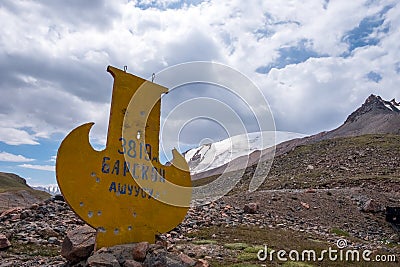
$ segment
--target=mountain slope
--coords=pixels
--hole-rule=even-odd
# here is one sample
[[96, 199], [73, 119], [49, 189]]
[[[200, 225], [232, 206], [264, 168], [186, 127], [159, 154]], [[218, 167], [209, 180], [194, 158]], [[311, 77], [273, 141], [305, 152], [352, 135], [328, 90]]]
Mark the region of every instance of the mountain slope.
[[29, 188], [24, 179], [15, 174], [10, 173], [6, 173], [0, 172], [0, 193], [2, 192], [14, 190], [20, 190], [27, 189]]
[[[361, 186], [365, 182], [371, 184], [377, 184], [381, 183], [393, 189], [397, 188], [400, 193], [400, 135], [384, 134], [378, 134], [376, 135], [368, 135], [349, 137], [342, 137], [320, 141], [305, 145], [300, 145], [289, 151], [274, 158], [270, 171], [266, 177], [263, 173], [257, 174], [255, 165], [248, 167], [245, 171], [242, 178], [236, 187], [231, 193], [248, 191], [249, 182], [253, 176], [259, 176], [265, 177], [264, 183], [260, 186], [259, 190], [304, 189], [311, 188], [315, 189], [338, 188]], [[194, 182], [195, 186], [201, 185], [219, 177], [216, 175], [210, 178], [199, 179]], [[265, 163], [263, 161], [260, 166], [263, 168]]]
[[[229, 163], [230, 166], [243, 166], [243, 164], [250, 166], [259, 162], [271, 160], [274, 156], [278, 156], [288, 152], [301, 145], [312, 144], [321, 141], [341, 137], [358, 136], [368, 134], [400, 134], [400, 104], [394, 100], [386, 101], [380, 97], [372, 94], [366, 100], [363, 105], [351, 114], [341, 126], [331, 131], [323, 132], [310, 136], [302, 138], [298, 138], [278, 144], [275, 149], [267, 148], [260, 151], [258, 150], [254, 151], [247, 156], [243, 156], [235, 158]], [[224, 172], [228, 165], [227, 163], [216, 168], [196, 173], [191, 177], [194, 179], [199, 179], [220, 174]]]
[[[400, 135], [382, 134], [367, 135], [336, 138], [299, 146], [288, 152], [276, 157], [266, 180], [260, 189], [303, 188], [330, 188], [352, 186], [358, 186], [362, 184], [363, 180], [372, 179], [387, 179], [393, 181], [398, 181], [394, 184], [400, 189], [399, 179], [400, 175]], [[253, 175], [256, 166], [248, 167], [248, 175]]]
[[26, 180], [15, 174], [9, 173], [0, 172], [0, 214], [2, 210], [14, 207], [25, 207], [30, 205], [34, 203], [42, 201], [50, 197], [48, 193], [41, 191], [35, 190], [26, 184]]

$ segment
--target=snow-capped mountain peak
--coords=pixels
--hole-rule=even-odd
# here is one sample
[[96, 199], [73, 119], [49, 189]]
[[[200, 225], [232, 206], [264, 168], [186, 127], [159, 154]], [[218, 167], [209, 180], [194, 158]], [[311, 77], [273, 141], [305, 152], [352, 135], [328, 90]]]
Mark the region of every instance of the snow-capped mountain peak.
[[57, 184], [50, 184], [48, 185], [44, 185], [30, 186], [34, 189], [46, 192], [52, 195], [56, 195], [61, 194], [60, 190]]
[[400, 111], [400, 102], [397, 103], [395, 100], [396, 99], [392, 99], [390, 102], [386, 101], [383, 102], [385, 102], [385, 106], [392, 110], [393, 111]]
[[391, 111], [400, 112], [400, 103], [397, 103], [394, 98], [390, 101], [387, 101], [383, 99], [379, 96], [371, 95], [367, 100], [367, 102], [369, 98], [370, 102], [374, 101], [386, 107], [386, 109], [390, 110]]
[[216, 168], [228, 163], [237, 158], [248, 155], [257, 150], [261, 150], [291, 139], [303, 137], [306, 135], [295, 133], [266, 131], [264, 132], [257, 132], [239, 135], [228, 138], [214, 143], [201, 145], [200, 147], [192, 149], [184, 153], [186, 161], [187, 161], [192, 175]]

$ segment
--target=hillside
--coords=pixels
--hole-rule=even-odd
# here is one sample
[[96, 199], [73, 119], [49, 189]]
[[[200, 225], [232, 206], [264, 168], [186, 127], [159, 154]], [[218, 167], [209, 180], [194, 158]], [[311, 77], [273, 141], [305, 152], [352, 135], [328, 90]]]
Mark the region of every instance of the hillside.
[[41, 191], [33, 189], [26, 184], [26, 180], [15, 174], [9, 173], [0, 172], [0, 212], [6, 209], [14, 207], [25, 207], [37, 202], [39, 202], [50, 197], [48, 193]]
[[16, 190], [26, 189], [30, 187], [26, 184], [26, 180], [13, 173], [8, 173], [0, 172], [0, 193], [7, 191]]
[[[326, 140], [311, 144], [297, 146], [290, 151], [275, 157], [270, 171], [263, 184], [261, 185], [260, 190], [265, 190], [311, 188], [315, 189], [356, 186], [360, 186], [368, 180], [378, 183], [392, 183], [400, 188], [400, 135], [380, 134], [382, 135], [367, 135], [352, 137], [345, 137]], [[236, 190], [244, 190], [245, 185], [254, 174], [256, 167], [252, 166], [246, 169], [243, 179]], [[199, 180], [197, 184], [203, 183]]]

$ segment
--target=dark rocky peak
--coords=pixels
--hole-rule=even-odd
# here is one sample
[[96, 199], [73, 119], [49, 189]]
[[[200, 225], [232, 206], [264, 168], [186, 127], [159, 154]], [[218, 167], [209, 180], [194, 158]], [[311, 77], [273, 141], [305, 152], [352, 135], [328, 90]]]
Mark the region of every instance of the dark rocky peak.
[[362, 106], [360, 107], [350, 115], [347, 119], [345, 123], [353, 122], [355, 121], [361, 116], [368, 113], [375, 114], [389, 114], [395, 112], [400, 112], [400, 104], [395, 101], [395, 98], [390, 101], [383, 100], [380, 96], [377, 96], [373, 94], [371, 94], [366, 100]]
[[393, 107], [399, 111], [400, 111], [400, 102], [395, 102], [397, 101], [393, 98], [389, 103], [392, 107], [393, 109]]

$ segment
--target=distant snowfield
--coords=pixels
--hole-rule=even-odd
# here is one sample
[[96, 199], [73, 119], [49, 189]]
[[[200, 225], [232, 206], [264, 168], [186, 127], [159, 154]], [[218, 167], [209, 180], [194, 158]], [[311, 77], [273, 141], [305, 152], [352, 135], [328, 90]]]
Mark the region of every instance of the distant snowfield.
[[305, 137], [306, 135], [298, 133], [279, 131], [274, 132], [272, 131], [266, 131], [264, 132], [258, 132], [245, 134], [231, 137], [221, 141], [210, 144], [206, 144], [190, 150], [185, 153], [185, 158], [189, 165], [191, 174], [196, 174], [219, 167], [239, 157], [248, 155], [255, 151], [264, 149], [292, 139]]
[[54, 184], [40, 185], [34, 184], [32, 185], [28, 183], [28, 185], [34, 189], [44, 191], [52, 195], [54, 195], [61, 194], [60, 190], [58, 186], [58, 184]]

